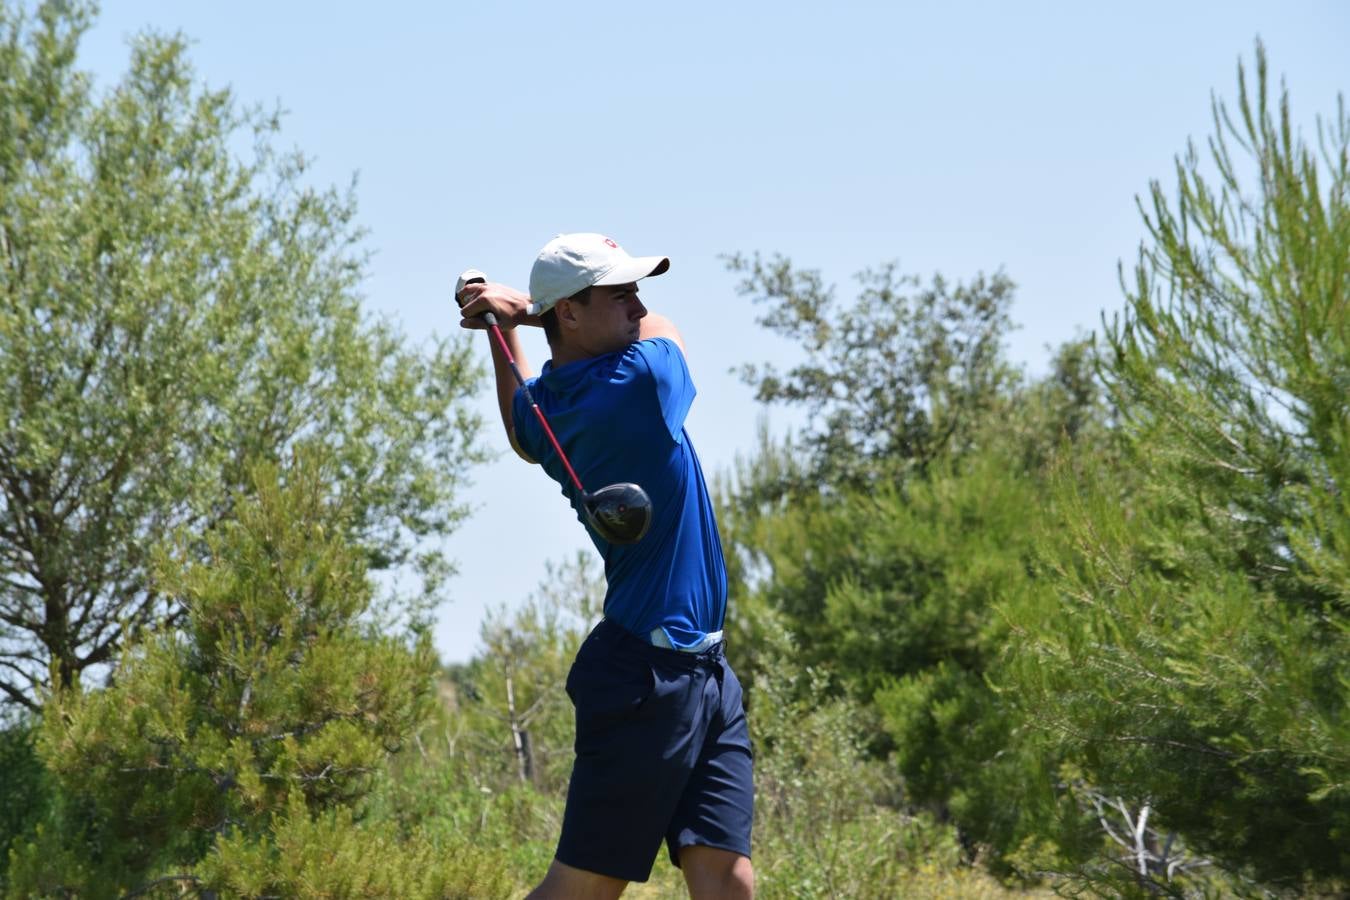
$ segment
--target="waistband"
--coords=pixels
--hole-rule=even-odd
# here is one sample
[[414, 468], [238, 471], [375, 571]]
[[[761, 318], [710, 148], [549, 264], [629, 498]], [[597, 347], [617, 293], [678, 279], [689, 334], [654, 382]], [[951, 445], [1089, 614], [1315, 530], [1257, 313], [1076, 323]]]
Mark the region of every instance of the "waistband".
[[703, 639], [694, 645], [687, 647], [677, 647], [672, 644], [662, 628], [657, 627], [649, 633], [649, 642], [654, 646], [692, 654], [699, 654], [704, 652], [723, 641], [723, 631], [718, 631], [706, 634]]
[[[605, 641], [615, 641], [641, 650], [647, 656], [687, 664], [699, 661], [717, 662], [722, 659], [725, 645], [722, 631], [709, 635], [695, 647], [682, 649], [674, 648], [658, 628], [646, 636], [637, 636], [613, 620], [603, 617], [592, 631], [592, 636]], [[655, 637], [659, 633], [664, 643], [657, 643]]]

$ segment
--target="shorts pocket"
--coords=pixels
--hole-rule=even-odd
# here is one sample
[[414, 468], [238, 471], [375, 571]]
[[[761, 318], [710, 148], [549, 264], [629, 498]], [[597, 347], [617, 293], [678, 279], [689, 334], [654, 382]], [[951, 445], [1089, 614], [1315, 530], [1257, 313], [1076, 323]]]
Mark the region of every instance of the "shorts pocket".
[[656, 685], [651, 666], [644, 660], [616, 655], [612, 657], [596, 659], [581, 655], [574, 661], [566, 681], [566, 691], [576, 710], [578, 732], [584, 727], [600, 727], [609, 722], [617, 722], [638, 712], [651, 696]]

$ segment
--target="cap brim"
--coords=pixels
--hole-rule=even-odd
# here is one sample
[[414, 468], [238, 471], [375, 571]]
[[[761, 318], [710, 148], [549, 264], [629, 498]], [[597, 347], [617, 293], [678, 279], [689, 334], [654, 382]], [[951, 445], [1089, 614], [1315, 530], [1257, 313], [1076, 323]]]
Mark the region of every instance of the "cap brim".
[[635, 257], [615, 265], [610, 271], [594, 282], [594, 286], [610, 286], [635, 282], [643, 278], [660, 275], [668, 270], [670, 265], [668, 257], [647, 256], [649, 257]]

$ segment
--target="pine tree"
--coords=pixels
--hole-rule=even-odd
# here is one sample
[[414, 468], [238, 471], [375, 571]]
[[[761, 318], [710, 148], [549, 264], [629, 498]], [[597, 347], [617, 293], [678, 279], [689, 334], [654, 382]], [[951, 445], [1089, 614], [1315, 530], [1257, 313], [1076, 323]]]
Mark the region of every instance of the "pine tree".
[[305, 458], [284, 470], [265, 463], [253, 468], [253, 493], [197, 547], [194, 538], [158, 558], [156, 587], [187, 610], [181, 626], [160, 628], [123, 652], [111, 687], [85, 692], [73, 684], [56, 693], [46, 705], [39, 750], [60, 791], [58, 812], [30, 843], [15, 852], [10, 895], [110, 897], [170, 884], [240, 896], [495, 896], [503, 890], [502, 874], [489, 872], [483, 859], [443, 859], [418, 834], [407, 840], [386, 826], [364, 830], [355, 817], [376, 776], [424, 716], [436, 663], [425, 635], [411, 647], [402, 638], [380, 634], [368, 617], [374, 593], [361, 553], [345, 539], [348, 511], [330, 498], [333, 467]]
[[[1254, 86], [1239, 65], [1237, 110], [1216, 99], [1207, 160], [1192, 147], [1177, 161], [1175, 197], [1155, 183], [1142, 209], [1149, 235], [1127, 289], [1128, 309], [1107, 331], [1103, 372], [1120, 415], [1124, 470], [1083, 459], [1068, 463], [1056, 497], [1066, 529], [1047, 541], [1046, 557], [1058, 568], [1059, 596], [1017, 617], [1020, 682], [1027, 708], [1100, 792], [1152, 805], [1159, 828], [1177, 831], [1194, 847], [1232, 870], [1270, 885], [1329, 891], [1345, 888], [1350, 856], [1350, 422], [1350, 121], [1341, 102], [1333, 119], [1318, 122], [1318, 146], [1308, 147], [1297, 132], [1285, 90], [1272, 104], [1265, 53], [1258, 43]], [[1141, 877], [1162, 883], [1166, 874], [1151, 870]]]

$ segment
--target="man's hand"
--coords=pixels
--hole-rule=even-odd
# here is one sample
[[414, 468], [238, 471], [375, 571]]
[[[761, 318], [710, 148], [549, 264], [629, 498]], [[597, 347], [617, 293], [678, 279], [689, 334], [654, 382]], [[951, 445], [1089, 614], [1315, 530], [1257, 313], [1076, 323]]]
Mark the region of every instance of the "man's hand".
[[542, 326], [538, 316], [529, 314], [531, 301], [528, 295], [503, 284], [490, 282], [467, 284], [456, 299], [460, 305], [462, 314], [461, 327], [480, 330], [488, 327], [482, 317], [482, 313], [493, 312], [502, 330], [508, 330], [519, 325]]

